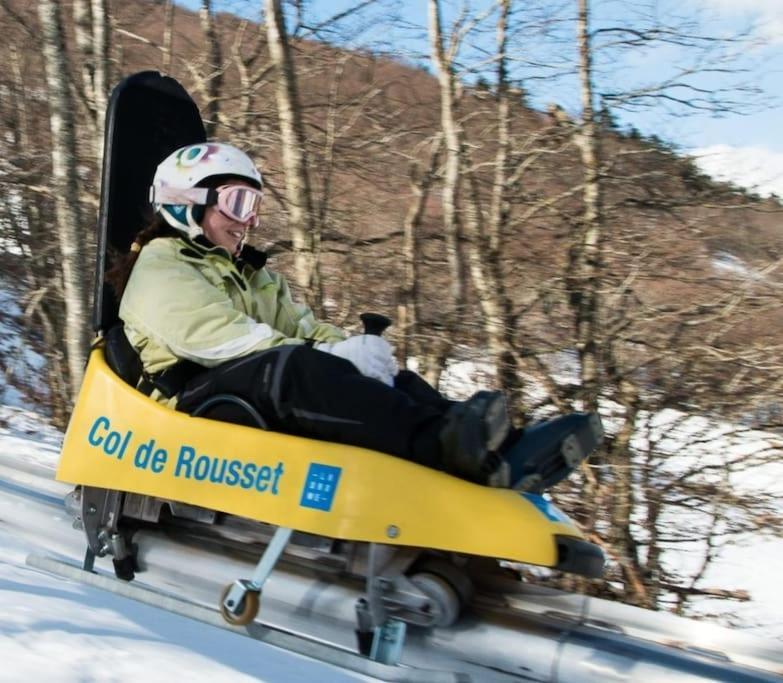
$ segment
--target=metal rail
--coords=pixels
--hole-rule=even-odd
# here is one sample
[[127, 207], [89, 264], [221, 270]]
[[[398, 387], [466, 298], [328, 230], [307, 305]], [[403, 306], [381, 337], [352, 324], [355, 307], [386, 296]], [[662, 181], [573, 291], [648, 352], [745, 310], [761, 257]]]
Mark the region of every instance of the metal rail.
[[[607, 681], [725, 681], [733, 683], [783, 682], [783, 647], [780, 643], [665, 613], [652, 612], [612, 602], [515, 583], [496, 593], [480, 591], [467, 613], [452, 629], [410, 629], [402, 658], [403, 667], [390, 674], [379, 669], [363, 672], [384, 680], [442, 680], [502, 683], [533, 681], [565, 683], [603, 683]], [[259, 633], [284, 633], [308, 643], [317, 643], [349, 655], [347, 662], [355, 661], [355, 605], [364, 588], [359, 582], [330, 570], [323, 571], [284, 563], [274, 571], [266, 584], [260, 617], [263, 623], [249, 627]], [[140, 563], [145, 570], [133, 584], [124, 584], [106, 575], [95, 580], [108, 590], [164, 591], [218, 620], [215, 608], [222, 586], [253, 571], [249, 554], [221, 544], [219, 539], [196, 536], [193, 531], [175, 537], [160, 528], [139, 531]], [[30, 500], [51, 507], [52, 496], [28, 489]], [[25, 496], [25, 485], [0, 481], [2, 489]], [[83, 540], [74, 530], [67, 544], [83, 550]], [[415, 678], [419, 669], [439, 678]]]

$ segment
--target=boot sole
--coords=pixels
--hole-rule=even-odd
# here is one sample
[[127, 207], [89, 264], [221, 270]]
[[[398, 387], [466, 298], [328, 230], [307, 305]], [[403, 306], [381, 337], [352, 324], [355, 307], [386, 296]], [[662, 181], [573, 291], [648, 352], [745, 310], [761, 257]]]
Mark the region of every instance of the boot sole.
[[599, 416], [594, 414], [589, 417], [587, 428], [579, 433], [570, 434], [561, 441], [560, 447], [547, 462], [540, 467], [538, 472], [530, 473], [524, 476], [517, 482], [513, 484], [513, 489], [520, 492], [529, 491], [540, 492], [555, 485], [567, 477], [580, 466], [602, 441], [604, 436], [603, 426]]
[[488, 406], [484, 416], [484, 423], [487, 437], [486, 441], [487, 451], [496, 451], [504, 442], [511, 428], [510, 418], [509, 420], [506, 398], [502, 395], [498, 395]]
[[[487, 436], [486, 444], [488, 452], [496, 451], [504, 442], [511, 428], [511, 424], [508, 414], [507, 401], [501, 393], [488, 406], [484, 416], [484, 423]], [[509, 488], [511, 484], [511, 469], [509, 464], [503, 461], [494, 472], [487, 477], [486, 485], [495, 488]]]

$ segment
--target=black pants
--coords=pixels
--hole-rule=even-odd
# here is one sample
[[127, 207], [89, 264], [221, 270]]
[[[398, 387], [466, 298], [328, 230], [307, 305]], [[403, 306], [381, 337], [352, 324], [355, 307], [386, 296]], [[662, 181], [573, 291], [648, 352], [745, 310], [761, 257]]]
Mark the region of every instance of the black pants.
[[[273, 430], [369, 448], [405, 458], [430, 467], [442, 469], [439, 433], [444, 423], [444, 414], [452, 404], [415, 373], [405, 370], [397, 375], [394, 388], [362, 375], [353, 364], [339, 357], [306, 346], [289, 345], [278, 347], [225, 363], [190, 380], [179, 395], [177, 410], [192, 413], [209, 397], [226, 393], [237, 395], [252, 404]], [[233, 404], [219, 404], [204, 414], [212, 419], [249, 424], [246, 412]]]

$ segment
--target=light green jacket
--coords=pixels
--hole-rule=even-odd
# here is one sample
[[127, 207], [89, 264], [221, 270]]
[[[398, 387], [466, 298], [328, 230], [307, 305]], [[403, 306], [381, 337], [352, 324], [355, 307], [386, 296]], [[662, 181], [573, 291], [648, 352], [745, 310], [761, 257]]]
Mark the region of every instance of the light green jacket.
[[[134, 266], [122, 297], [119, 312], [128, 339], [139, 353], [145, 372], [154, 374], [174, 365], [179, 359], [187, 359], [208, 367], [282, 344], [301, 344], [308, 340], [331, 342], [347, 338], [344, 331], [330, 324], [318, 322], [308, 306], [294, 303], [286, 278], [263, 267], [264, 256], [253, 249], [255, 267], [244, 261], [231, 259], [226, 250], [218, 247], [208, 247], [184, 238], [156, 238], [143, 247]], [[161, 400], [155, 391], [152, 397]]]

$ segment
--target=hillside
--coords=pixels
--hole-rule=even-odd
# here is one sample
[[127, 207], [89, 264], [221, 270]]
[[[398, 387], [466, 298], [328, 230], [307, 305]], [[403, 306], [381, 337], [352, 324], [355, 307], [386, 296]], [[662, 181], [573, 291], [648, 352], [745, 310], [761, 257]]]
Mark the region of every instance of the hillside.
[[[595, 203], [587, 195], [588, 175], [582, 159], [586, 128], [554, 106], [543, 112], [529, 107], [524, 90], [512, 88], [507, 142], [498, 123], [498, 96], [491, 85], [461, 86], [456, 111], [462, 143], [455, 213], [460, 239], [448, 242], [448, 197], [439, 85], [432, 73], [391, 56], [345, 51], [334, 45], [299, 40], [292, 45], [303, 123], [311, 205], [308, 214], [324, 291], [311, 290], [309, 304], [336, 323], [356, 331], [358, 313], [368, 309], [390, 314], [397, 323], [390, 333], [403, 363], [409, 363], [456, 398], [470, 390], [467, 381], [443, 382], [457, 364], [481, 369], [480, 386], [500, 386], [510, 395], [516, 424], [579, 410], [599, 410], [607, 426], [606, 446], [555, 492], [556, 499], [610, 558], [606, 581], [568, 587], [654, 609], [688, 610], [692, 599], [709, 594], [728, 601], [748, 599], [743, 586], [711, 579], [709, 570], [722, 549], [756, 534], [779, 538], [783, 532], [778, 489], [761, 485], [753, 496], [737, 492], [737, 481], [780, 459], [780, 444], [753, 440], [750, 427], [770, 432], [783, 429], [781, 342], [783, 338], [781, 204], [712, 180], [661, 140], [618, 129], [606, 110], [595, 119], [599, 151]], [[0, 204], [1, 324], [25, 338], [0, 349], [8, 383], [28, 382], [31, 401], [48, 405], [58, 426], [65, 426], [69, 410], [66, 340], [65, 272], [62, 255], [87, 249], [79, 283], [91, 283], [99, 171], [99, 132], [103, 111], [94, 95], [94, 59], [84, 25], [72, 21], [78, 2], [64, 4], [69, 88], [57, 107], [58, 82], [46, 82], [35, 9], [21, 0], [0, 3], [1, 57], [9, 68], [0, 73], [0, 185], [7, 200]], [[219, 43], [211, 45], [197, 14], [176, 7], [167, 43], [165, 3], [135, 0], [111, 7], [111, 83], [142, 69], [165, 69], [192, 92], [215, 139], [226, 139], [248, 150], [264, 169], [268, 197], [254, 243], [270, 251], [270, 267], [291, 274], [293, 259], [276, 91], [277, 75], [270, 63], [264, 29], [226, 13], [214, 17]], [[55, 179], [62, 158], [52, 157], [52, 124], [62, 120], [72, 104], [77, 147], [66, 155], [78, 177], [79, 237], [69, 243]], [[28, 347], [40, 351], [47, 361], [14, 375], [12, 360]], [[711, 427], [716, 424], [730, 425], [730, 436]], [[689, 562], [673, 560], [683, 547]], [[494, 179], [505, 172], [501, 193]], [[660, 415], [675, 416], [661, 427]], [[418, 326], [402, 324], [417, 316]]]
[[[780, 205], [712, 181], [662, 143], [624, 134], [607, 123], [603, 129], [606, 303], [609, 314], [633, 300], [633, 311], [616, 324], [629, 328], [622, 354], [656, 355], [632, 339], [654, 339], [656, 349], [672, 344], [670, 322], [695, 312], [718, 311], [740, 289], [751, 303], [735, 318], [679, 332], [678, 343], [704, 337], [706, 328], [730, 356], [746, 345], [773, 345], [783, 332], [783, 309], [770, 305], [770, 293], [781, 285], [779, 261], [783, 252]], [[354, 325], [356, 312], [370, 308], [394, 313], [401, 298], [401, 230], [414, 198], [412, 182], [427, 164], [430, 141], [440, 125], [438, 81], [429, 73], [386, 56], [348, 52], [320, 43], [298, 42], [295, 48], [310, 171], [319, 226], [326, 309], [339, 324]], [[569, 346], [571, 333], [566, 289], [572, 243], [581, 220], [581, 169], [567, 123], [526, 106], [524, 92], [518, 91], [512, 123], [512, 145], [519, 174], [508, 205], [509, 218], [502, 236], [502, 273], [508, 281], [520, 327], [516, 334], [518, 346], [533, 354], [547, 354]], [[270, 192], [262, 227], [253, 239], [275, 253], [274, 266], [286, 271], [289, 264], [273, 72], [269, 67], [264, 30], [227, 13], [215, 17], [222, 55], [218, 118], [213, 137], [228, 139], [248, 149], [261, 163]], [[24, 134], [35, 143], [23, 158], [9, 153], [21, 182], [46, 184], [48, 126], [40, 54], [28, 46], [37, 19], [30, 5], [14, 0], [0, 14], [8, 38], [0, 49], [6, 62], [18, 66], [2, 76], [2, 89], [18, 98], [5, 97], [2, 112], [6, 126], [14, 127], [24, 114]], [[113, 7], [112, 82], [139, 70], [161, 68], [164, 63], [164, 3], [138, 0]], [[448, 288], [441, 194], [437, 182], [426, 205], [419, 234], [419, 300], [422, 328], [436, 330], [443, 324], [443, 294]], [[464, 91], [459, 108], [483, 207], [488, 210], [494, 156], [497, 148], [493, 92], [482, 87]], [[206, 112], [208, 107], [203, 33], [197, 13], [175, 8], [170, 74], [183, 82]], [[97, 196], [96, 164], [90, 161], [89, 127], [79, 127], [88, 206]], [[464, 319], [462, 344], [481, 346], [483, 334], [473, 299]], [[76, 50], [70, 11], [66, 6], [75, 89], [82, 60]], [[707, 361], [703, 371], [719, 383], [728, 380], [721, 368]], [[670, 366], [646, 368], [651, 380], [658, 383]]]

